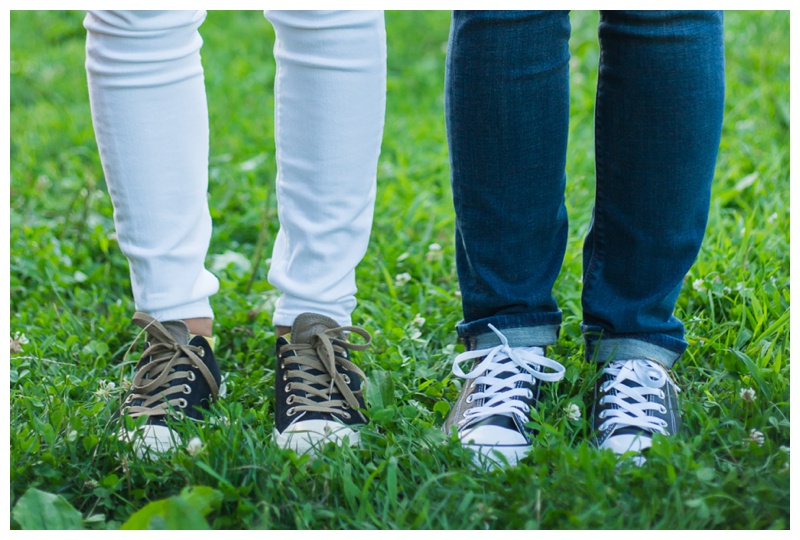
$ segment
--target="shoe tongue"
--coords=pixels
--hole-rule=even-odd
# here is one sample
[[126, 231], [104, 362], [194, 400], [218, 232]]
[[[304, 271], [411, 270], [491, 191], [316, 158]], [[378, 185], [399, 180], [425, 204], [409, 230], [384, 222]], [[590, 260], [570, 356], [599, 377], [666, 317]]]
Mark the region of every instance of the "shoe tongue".
[[175, 320], [173, 321], [166, 321], [162, 323], [163, 325], [180, 345], [186, 345], [189, 343], [190, 333], [188, 326], [181, 320]]
[[[312, 336], [340, 326], [336, 321], [326, 316], [313, 313], [303, 313], [296, 318], [291, 329], [291, 338], [293, 343], [297, 343], [310, 344]], [[334, 338], [341, 340], [345, 339], [344, 333], [340, 331], [335, 333]]]
[[133, 317], [133, 322], [138, 326], [145, 330], [151, 343], [169, 342], [170, 337], [183, 346], [189, 343], [190, 334], [187, 324], [181, 320], [175, 320], [160, 322], [146, 314], [141, 312], [136, 312]]

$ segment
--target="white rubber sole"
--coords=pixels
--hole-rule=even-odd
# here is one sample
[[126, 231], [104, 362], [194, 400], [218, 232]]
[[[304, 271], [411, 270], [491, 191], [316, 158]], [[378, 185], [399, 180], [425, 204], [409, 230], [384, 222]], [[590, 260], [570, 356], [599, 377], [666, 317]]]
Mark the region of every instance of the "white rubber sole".
[[294, 422], [283, 434], [274, 429], [274, 438], [277, 445], [282, 448], [289, 449], [300, 455], [314, 452], [326, 444], [332, 442], [338, 445], [360, 446], [360, 432], [337, 422], [317, 419]]

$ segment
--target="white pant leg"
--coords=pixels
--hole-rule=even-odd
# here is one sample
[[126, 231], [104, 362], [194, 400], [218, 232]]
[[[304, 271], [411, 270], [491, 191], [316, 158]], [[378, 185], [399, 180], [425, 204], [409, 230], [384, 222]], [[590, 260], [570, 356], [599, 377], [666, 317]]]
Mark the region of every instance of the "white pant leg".
[[87, 13], [84, 23], [87, 30], [86, 65], [93, 122], [104, 172], [114, 207], [114, 215], [120, 247], [129, 260], [135, 308], [161, 320], [213, 316], [208, 298], [219, 289], [218, 280], [203, 267], [211, 234], [211, 220], [207, 202], [208, 138], [208, 117], [202, 65], [199, 52], [202, 42], [198, 29], [205, 17], [204, 11], [99, 11]]
[[376, 189], [376, 173], [384, 121], [386, 86], [386, 38], [382, 11], [266, 11], [265, 15], [275, 28], [276, 40], [274, 50], [277, 67], [275, 86], [275, 127], [278, 171], [277, 190], [280, 229], [275, 242], [268, 279], [281, 293], [273, 318], [274, 324], [290, 326], [298, 314], [309, 311], [327, 315], [343, 325], [349, 325], [356, 302], [355, 268], [366, 252], [371, 229]]

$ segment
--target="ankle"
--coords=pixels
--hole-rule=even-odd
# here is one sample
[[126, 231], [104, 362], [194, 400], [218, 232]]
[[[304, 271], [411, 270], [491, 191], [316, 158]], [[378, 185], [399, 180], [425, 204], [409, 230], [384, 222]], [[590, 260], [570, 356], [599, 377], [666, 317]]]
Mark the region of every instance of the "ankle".
[[191, 318], [189, 319], [183, 319], [189, 329], [189, 332], [194, 335], [198, 335], [206, 337], [211, 337], [213, 332], [213, 319], [209, 318]]

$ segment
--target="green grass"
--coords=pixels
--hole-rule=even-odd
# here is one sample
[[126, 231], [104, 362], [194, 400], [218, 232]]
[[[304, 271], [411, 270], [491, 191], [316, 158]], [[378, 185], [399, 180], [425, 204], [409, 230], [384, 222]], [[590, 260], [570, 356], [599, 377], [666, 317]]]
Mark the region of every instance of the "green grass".
[[[84, 72], [82, 12], [11, 13], [10, 333], [24, 338], [10, 358], [10, 527], [37, 526], [49, 514], [66, 526], [118, 529], [140, 510], [170, 517], [161, 526], [206, 525], [215, 528], [411, 529], [418, 528], [788, 529], [789, 525], [789, 12], [729, 12], [726, 19], [728, 81], [725, 124], [707, 236], [701, 254], [687, 278], [676, 312], [685, 321], [691, 346], [678, 367], [686, 429], [678, 438], [657, 441], [646, 467], [617, 467], [615, 458], [590, 447], [587, 415], [594, 372], [582, 359], [580, 332], [580, 246], [588, 224], [594, 186], [592, 119], [597, 60], [596, 13], [574, 13], [571, 137], [568, 166], [571, 225], [568, 251], [556, 293], [566, 317], [561, 339], [552, 354], [567, 366], [566, 379], [548, 391], [537, 422], [542, 426], [532, 456], [516, 468], [487, 472], [472, 469], [463, 450], [440, 435], [439, 427], [461, 384], [449, 374], [453, 355], [460, 350], [453, 327], [461, 317], [452, 241], [453, 224], [443, 107], [443, 71], [449, 12], [389, 12], [387, 16], [389, 62], [388, 105], [372, 245], [358, 270], [359, 300], [354, 320], [374, 334], [374, 345], [357, 360], [370, 375], [369, 406], [372, 419], [361, 449], [330, 448], [316, 461], [278, 449], [271, 440], [274, 336], [269, 315], [277, 293], [266, 283], [266, 263], [277, 228], [272, 131], [272, 29], [258, 12], [212, 12], [202, 30], [212, 133], [210, 190], [215, 229], [208, 262], [230, 249], [255, 263], [248, 273], [231, 265], [219, 272], [223, 289], [213, 300], [221, 363], [228, 376], [229, 397], [217, 406], [215, 423], [186, 427], [204, 442], [199, 454], [182, 450], [158, 464], [128, 457], [107, 426], [142, 345], [129, 321], [133, 311], [127, 265], [113, 238], [112, 212], [94, 142]], [[569, 420], [563, 408], [574, 402], [585, 412], [579, 421]], [[763, 433], [763, 445], [751, 440], [752, 429]], [[756, 392], [753, 402], [740, 397], [750, 387]], [[426, 319], [420, 328], [413, 325], [417, 313]], [[404, 272], [412, 277], [406, 284], [395, 278]], [[137, 513], [130, 525], [147, 522]]]

